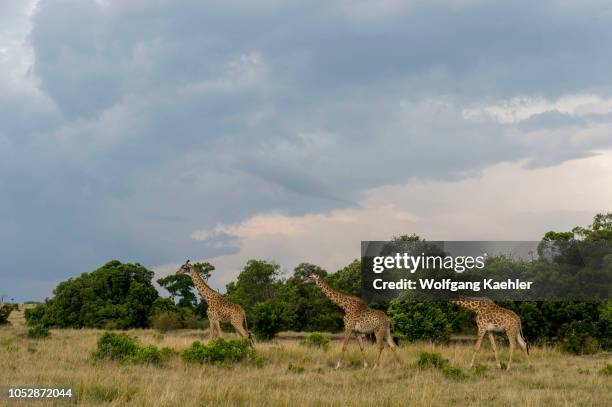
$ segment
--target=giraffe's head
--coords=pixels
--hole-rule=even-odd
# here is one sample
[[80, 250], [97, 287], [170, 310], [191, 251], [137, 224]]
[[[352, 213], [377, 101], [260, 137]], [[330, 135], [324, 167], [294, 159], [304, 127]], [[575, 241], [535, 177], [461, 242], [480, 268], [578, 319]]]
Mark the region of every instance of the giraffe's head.
[[315, 283], [321, 278], [318, 274], [314, 273], [311, 273], [301, 278], [302, 283]]
[[177, 270], [175, 274], [178, 275], [187, 273], [191, 272], [191, 270], [193, 266], [190, 262], [190, 260], [187, 260], [185, 264], [184, 264]]

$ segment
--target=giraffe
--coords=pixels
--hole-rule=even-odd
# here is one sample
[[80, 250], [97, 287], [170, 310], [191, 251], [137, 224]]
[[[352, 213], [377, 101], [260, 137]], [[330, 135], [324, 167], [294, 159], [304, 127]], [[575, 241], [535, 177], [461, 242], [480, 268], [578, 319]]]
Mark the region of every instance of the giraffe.
[[344, 356], [347, 344], [353, 334], [355, 332], [364, 362], [364, 369], [368, 366], [365, 356], [363, 340], [363, 335], [370, 333], [374, 333], [378, 350], [378, 353], [374, 367], [378, 367], [385, 340], [392, 351], [398, 363], [401, 362], [397, 352], [396, 346], [391, 336], [390, 327], [390, 321], [387, 315], [382, 311], [368, 307], [360, 298], [343, 293], [336, 290], [323, 280], [319, 275], [313, 273], [301, 279], [305, 283], [309, 283], [314, 282], [328, 299], [344, 310], [344, 335], [341, 356], [337, 363], [336, 370], [341, 366]]
[[449, 302], [475, 312], [478, 329], [478, 337], [474, 347], [474, 351], [470, 365], [472, 368], [476, 355], [480, 349], [485, 335], [487, 332], [495, 356], [497, 367], [501, 369], [501, 365], [492, 331], [505, 331], [509, 341], [509, 357], [507, 369], [510, 369], [515, 347], [517, 341], [527, 360], [530, 364], [528, 346], [522, 335], [521, 321], [517, 314], [512, 311], [499, 306], [487, 298], [471, 298], [469, 299], [453, 300]]
[[208, 304], [207, 314], [210, 324], [210, 340], [221, 336], [220, 322], [230, 322], [238, 335], [243, 338], [249, 338], [252, 346], [253, 341], [251, 334], [248, 330], [245, 312], [241, 306], [231, 302], [216, 291], [209, 287], [199, 274], [194, 264], [187, 260], [176, 273], [176, 275], [185, 274], [189, 274], [196, 288], [202, 297]]

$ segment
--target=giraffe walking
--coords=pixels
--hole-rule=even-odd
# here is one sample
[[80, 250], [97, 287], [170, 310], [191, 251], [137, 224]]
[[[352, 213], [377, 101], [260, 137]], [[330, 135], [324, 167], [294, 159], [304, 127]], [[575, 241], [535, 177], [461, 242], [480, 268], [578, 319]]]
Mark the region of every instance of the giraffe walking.
[[521, 321], [517, 314], [512, 311], [499, 306], [487, 298], [475, 298], [471, 299], [454, 300], [450, 302], [475, 312], [478, 329], [478, 337], [475, 345], [470, 367], [473, 366], [476, 355], [480, 350], [485, 334], [488, 334], [491, 345], [495, 355], [497, 367], [501, 369], [501, 365], [494, 337], [492, 331], [505, 331], [509, 341], [509, 357], [507, 369], [510, 369], [516, 344], [518, 343], [529, 364], [530, 364], [528, 346], [522, 334]]
[[343, 360], [347, 344], [353, 334], [356, 334], [358, 342], [364, 362], [364, 367], [368, 366], [365, 356], [363, 338], [364, 334], [374, 333], [378, 350], [378, 353], [374, 367], [378, 367], [385, 340], [392, 351], [399, 364], [400, 359], [397, 353], [397, 349], [390, 332], [390, 321], [387, 315], [382, 311], [373, 309], [367, 306], [360, 298], [337, 291], [324, 281], [319, 275], [313, 273], [303, 278], [304, 283], [314, 282], [328, 299], [344, 310], [345, 314], [344, 319], [344, 336], [341, 356], [336, 365], [336, 370], [340, 367]]
[[214, 339], [221, 336], [221, 332], [220, 323], [231, 323], [238, 335], [243, 338], [248, 338], [253, 343], [251, 334], [248, 330], [245, 312], [241, 306], [231, 302], [216, 291], [209, 287], [199, 274], [194, 264], [187, 260], [176, 273], [176, 275], [185, 274], [189, 274], [196, 288], [202, 297], [208, 304], [207, 314], [210, 324], [210, 339]]

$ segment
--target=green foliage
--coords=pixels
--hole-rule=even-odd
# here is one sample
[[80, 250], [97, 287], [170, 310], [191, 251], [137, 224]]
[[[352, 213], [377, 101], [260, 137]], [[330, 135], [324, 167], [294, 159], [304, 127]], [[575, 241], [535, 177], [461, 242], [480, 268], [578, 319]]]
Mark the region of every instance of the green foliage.
[[49, 336], [50, 334], [49, 329], [43, 325], [39, 324], [32, 326], [28, 328], [27, 335], [30, 338], [45, 338]]
[[92, 353], [92, 357], [97, 360], [106, 359], [120, 361], [124, 361], [133, 356], [137, 353], [140, 347], [136, 338], [123, 333], [106, 332], [98, 338], [96, 351]]
[[181, 352], [182, 359], [187, 362], [198, 363], [204, 363], [217, 364], [224, 363], [226, 364], [239, 362], [244, 360], [251, 356], [257, 355], [250, 347], [250, 342], [248, 339], [230, 340], [228, 341], [222, 338], [219, 338], [205, 345], [198, 341], [193, 342], [190, 347]]
[[425, 352], [421, 352], [417, 361], [417, 366], [421, 368], [427, 368], [432, 367], [440, 369], [445, 368], [448, 364], [448, 359], [443, 358], [441, 354], [436, 352], [435, 353]]
[[465, 377], [465, 374], [460, 370], [462, 369], [452, 366], [448, 366], [443, 368], [442, 367], [442, 372], [446, 377], [454, 379], [460, 379]]
[[302, 278], [313, 273], [323, 277], [327, 276], [327, 272], [316, 265], [306, 263], [302, 263], [295, 268], [293, 276], [286, 281], [280, 286], [277, 294], [277, 298], [292, 307], [293, 313], [296, 317], [290, 329], [296, 331], [304, 331], [308, 332], [317, 331], [337, 332], [342, 330], [343, 326], [343, 313], [337, 306], [327, 299], [321, 291], [313, 284], [302, 284]]
[[123, 333], [106, 332], [98, 338], [97, 344], [97, 348], [91, 355], [92, 359], [97, 360], [111, 360], [129, 363], [138, 363], [160, 365], [171, 355], [176, 352], [169, 348], [159, 349], [153, 345], [141, 346], [136, 338]]
[[291, 363], [289, 363], [287, 370], [289, 372], [293, 373], [297, 373], [299, 374], [304, 372], [305, 370], [305, 368], [303, 366], [299, 365], [295, 365]]
[[164, 358], [164, 354], [156, 347], [152, 345], [143, 347], [139, 347], [136, 352], [136, 353], [130, 356], [125, 359], [126, 362], [137, 363], [150, 364], [159, 365], [163, 364]]
[[290, 329], [295, 319], [295, 315], [293, 309], [285, 302], [277, 300], [270, 300], [255, 304], [252, 308], [251, 313], [252, 318], [251, 327], [255, 335], [259, 339], [266, 340], [271, 339], [279, 332], [285, 330]]
[[14, 307], [12, 304], [2, 304], [2, 306], [0, 306], [0, 325], [7, 324], [8, 322], [8, 318], [11, 312], [13, 311]]
[[394, 328], [394, 334], [400, 339], [409, 341], [424, 340], [430, 340], [436, 342], [448, 342], [451, 332], [451, 325], [447, 317], [447, 314], [440, 309], [442, 305], [438, 303], [426, 302], [391, 301], [387, 311]]
[[607, 376], [612, 376], [612, 364], [607, 364], [605, 367], [600, 370], [600, 373]]
[[275, 297], [279, 283], [278, 279], [280, 267], [278, 264], [269, 262], [262, 260], [249, 260], [239, 275], [236, 282], [232, 282], [226, 286], [228, 299], [243, 306], [248, 310], [257, 303], [262, 302]]
[[183, 274], [175, 275], [173, 274], [157, 280], [157, 283], [169, 292], [173, 303], [178, 299], [177, 305], [180, 307], [194, 308], [198, 302], [194, 290], [194, 286], [191, 277], [187, 274]]
[[321, 348], [326, 350], [330, 347], [330, 342], [328, 338], [323, 334], [319, 332], [311, 332], [306, 338], [304, 342], [308, 346]]
[[[171, 297], [167, 299], [172, 305], [176, 305], [180, 308], [188, 308], [195, 311], [199, 315], [204, 316], [207, 307], [205, 301], [198, 301], [192, 279], [189, 274], [183, 274], [175, 275], [173, 274], [157, 280], [157, 283], [168, 291]], [[199, 262], [193, 264], [202, 278], [206, 281], [215, 269], [214, 265], [208, 262]], [[163, 311], [172, 311], [172, 308], [167, 308]]]
[[473, 374], [477, 376], [483, 376], [487, 372], [488, 368], [487, 366], [480, 364], [476, 363], [478, 364], [474, 364], [470, 369]]
[[84, 273], [79, 277], [65, 281], [59, 284], [54, 291], [54, 297], [31, 310], [26, 310], [25, 317], [29, 325], [40, 324], [47, 326], [80, 328], [84, 327], [117, 329], [140, 328], [148, 326], [154, 302], [158, 298], [158, 294], [151, 282], [154, 273], [139, 264], [123, 264], [118, 261], [113, 260], [91, 273]]
[[594, 354], [600, 350], [600, 344], [598, 339], [598, 334], [597, 325], [593, 323], [584, 321], [573, 321], [563, 325], [560, 330], [562, 336], [561, 349], [567, 352], [578, 354]]
[[328, 281], [331, 286], [340, 291], [347, 294], [357, 296], [361, 296], [361, 263], [359, 259], [356, 259], [345, 267], [330, 275]]

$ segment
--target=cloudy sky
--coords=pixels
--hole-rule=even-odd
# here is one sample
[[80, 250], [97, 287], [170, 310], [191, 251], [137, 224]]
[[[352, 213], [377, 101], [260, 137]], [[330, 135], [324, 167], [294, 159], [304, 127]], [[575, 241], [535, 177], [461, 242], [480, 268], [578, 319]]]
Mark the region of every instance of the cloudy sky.
[[0, 293], [23, 300], [49, 297], [57, 282], [95, 268], [112, 258], [143, 264], [163, 275], [187, 258], [211, 260], [218, 268], [212, 281], [219, 288], [234, 277], [248, 258], [276, 259], [287, 272], [301, 261], [311, 261], [332, 271], [359, 256], [359, 240], [386, 239], [399, 233], [417, 233], [429, 239], [539, 239], [544, 232], [588, 224], [595, 213], [612, 209], [612, 6], [607, 1], [352, 1], [232, 0], [223, 2], [154, 0], [3, 0], [0, 9]]

